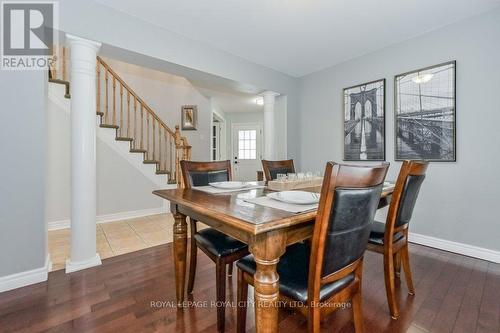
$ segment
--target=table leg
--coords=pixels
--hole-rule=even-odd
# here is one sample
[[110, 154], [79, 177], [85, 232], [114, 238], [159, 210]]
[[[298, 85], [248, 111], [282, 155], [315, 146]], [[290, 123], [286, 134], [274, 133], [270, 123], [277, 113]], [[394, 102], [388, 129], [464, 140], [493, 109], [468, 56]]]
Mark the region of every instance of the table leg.
[[257, 267], [254, 277], [255, 310], [256, 330], [257, 333], [274, 333], [278, 332], [278, 311], [279, 289], [279, 276], [276, 269], [280, 257], [284, 252], [286, 248], [285, 235], [281, 232], [273, 231], [265, 234], [255, 236], [250, 245], [250, 251], [254, 256]]
[[173, 238], [173, 251], [175, 266], [175, 276], [176, 292], [177, 304], [180, 306], [184, 300], [185, 292], [186, 267], [187, 237], [187, 229], [186, 216], [177, 212], [178, 213], [174, 213]]

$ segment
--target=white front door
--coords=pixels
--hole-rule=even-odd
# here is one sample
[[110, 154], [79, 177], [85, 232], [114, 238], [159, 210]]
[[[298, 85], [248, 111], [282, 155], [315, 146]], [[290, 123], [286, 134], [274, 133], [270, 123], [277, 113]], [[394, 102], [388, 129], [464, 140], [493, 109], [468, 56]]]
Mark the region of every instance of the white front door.
[[256, 181], [256, 172], [261, 169], [262, 133], [262, 124], [233, 124], [232, 129], [232, 152], [233, 174], [233, 179], [240, 181]]

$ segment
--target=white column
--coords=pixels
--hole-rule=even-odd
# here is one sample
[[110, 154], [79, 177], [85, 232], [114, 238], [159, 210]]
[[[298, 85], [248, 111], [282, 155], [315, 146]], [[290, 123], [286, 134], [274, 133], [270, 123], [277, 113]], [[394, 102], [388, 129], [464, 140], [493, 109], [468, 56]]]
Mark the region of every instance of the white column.
[[276, 157], [276, 145], [275, 120], [275, 114], [274, 109], [275, 103], [275, 99], [279, 94], [275, 92], [269, 91], [262, 93], [264, 104], [264, 159], [269, 160], [274, 160]]
[[96, 252], [96, 54], [102, 44], [67, 34], [65, 38], [69, 41], [71, 58], [70, 62], [71, 114], [71, 247], [70, 259], [66, 261], [66, 272], [68, 273], [102, 264], [100, 257]]

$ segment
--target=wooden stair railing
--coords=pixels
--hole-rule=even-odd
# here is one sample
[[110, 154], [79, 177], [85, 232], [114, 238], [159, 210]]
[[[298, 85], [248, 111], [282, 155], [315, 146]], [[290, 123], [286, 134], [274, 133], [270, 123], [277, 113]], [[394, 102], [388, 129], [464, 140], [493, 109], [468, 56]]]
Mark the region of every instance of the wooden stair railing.
[[171, 130], [159, 117], [124, 81], [102, 58], [97, 57], [97, 113], [101, 118], [101, 126], [115, 128], [117, 141], [130, 141], [130, 151], [134, 153], [143, 153], [145, 164], [156, 164], [156, 173], [167, 175], [169, 183], [176, 183], [182, 186], [182, 178], [180, 174], [180, 160], [191, 158], [191, 146], [187, 143], [187, 139], [181, 136], [179, 126], [175, 126], [175, 131]]
[[[96, 112], [100, 119], [100, 127], [116, 129], [116, 141], [129, 141], [131, 153], [143, 153], [144, 164], [156, 164], [156, 174], [167, 175], [168, 183], [183, 186], [180, 168], [180, 160], [191, 160], [191, 147], [188, 143], [186, 138], [181, 135], [179, 126], [175, 126], [175, 130], [170, 129], [158, 116], [124, 81], [103, 59], [98, 56], [96, 70], [96, 86], [97, 90], [96, 101]], [[49, 70], [49, 81], [57, 83], [67, 83], [67, 89], [69, 85], [66, 73], [66, 49], [62, 48], [59, 53], [61, 56], [55, 58], [53, 64]], [[69, 99], [69, 90], [67, 95]]]
[[54, 54], [49, 64], [49, 69], [48, 73], [49, 77], [49, 82], [61, 84], [65, 85], [65, 98], [70, 98], [70, 85], [68, 79], [67, 71], [68, 67], [67, 58], [67, 48], [60, 46], [53, 46], [53, 52]]

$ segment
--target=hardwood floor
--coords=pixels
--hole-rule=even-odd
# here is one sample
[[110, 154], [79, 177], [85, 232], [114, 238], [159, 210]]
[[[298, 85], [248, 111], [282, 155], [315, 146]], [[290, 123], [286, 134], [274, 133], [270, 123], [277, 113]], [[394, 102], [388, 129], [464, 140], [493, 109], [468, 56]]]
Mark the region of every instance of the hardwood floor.
[[[215, 299], [215, 266], [208, 258], [200, 253], [198, 257], [198, 267], [193, 296], [188, 297], [187, 308], [179, 312], [175, 307], [175, 291], [171, 243], [103, 260], [102, 266], [66, 275], [62, 270], [49, 273], [49, 281], [0, 294], [0, 332], [141, 332], [216, 332], [216, 308], [211, 304]], [[384, 288], [382, 256], [367, 252], [365, 259], [363, 290], [363, 304], [365, 332], [500, 332], [500, 265], [411, 244], [410, 252], [416, 295], [412, 297], [407, 294], [406, 286], [398, 287], [398, 300], [401, 314], [398, 321], [390, 320]], [[323, 332], [353, 332], [350, 309], [338, 311], [327, 318], [322, 324]], [[279, 315], [281, 332], [305, 332], [307, 326], [303, 317], [288, 310], [282, 310]], [[235, 332], [236, 309], [230, 306], [226, 312], [226, 332]], [[234, 303], [236, 298], [236, 273], [228, 285], [227, 298]], [[248, 309], [247, 332], [253, 332], [253, 310]], [[249, 298], [253, 299], [253, 291], [250, 287]]]

